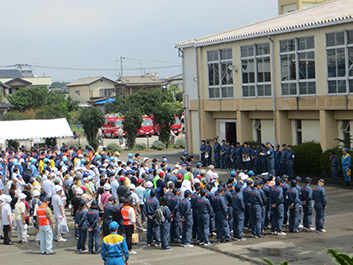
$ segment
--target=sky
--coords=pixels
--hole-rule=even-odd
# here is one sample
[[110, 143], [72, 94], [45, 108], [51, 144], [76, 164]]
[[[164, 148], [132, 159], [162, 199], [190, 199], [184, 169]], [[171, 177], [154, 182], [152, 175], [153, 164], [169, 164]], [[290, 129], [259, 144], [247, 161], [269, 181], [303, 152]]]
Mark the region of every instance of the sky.
[[175, 43], [189, 39], [208, 35], [245, 25], [273, 17], [278, 15], [277, 0], [216, 0], [180, 0], [176, 1], [160, 0], [132, 0], [126, 1], [116, 0], [25, 0], [7, 1], [3, 0], [1, 4], [0, 43], [2, 50], [0, 58], [0, 68], [18, 64], [30, 64], [37, 77], [51, 76], [53, 81], [70, 82], [79, 78], [99, 76], [103, 76], [116, 80], [121, 72], [120, 65], [120, 57], [126, 57], [123, 61], [123, 76], [136, 75], [152, 72], [158, 73], [160, 78], [177, 75], [182, 72], [181, 63]]

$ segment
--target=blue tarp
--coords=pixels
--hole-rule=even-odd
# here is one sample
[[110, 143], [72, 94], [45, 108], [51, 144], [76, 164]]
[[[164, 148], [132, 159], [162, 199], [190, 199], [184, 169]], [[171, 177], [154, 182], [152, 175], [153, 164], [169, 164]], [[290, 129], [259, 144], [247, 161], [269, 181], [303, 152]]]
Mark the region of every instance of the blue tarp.
[[96, 102], [95, 104], [97, 105], [104, 104], [109, 102], [113, 102], [117, 99], [113, 98], [110, 98], [108, 99]]

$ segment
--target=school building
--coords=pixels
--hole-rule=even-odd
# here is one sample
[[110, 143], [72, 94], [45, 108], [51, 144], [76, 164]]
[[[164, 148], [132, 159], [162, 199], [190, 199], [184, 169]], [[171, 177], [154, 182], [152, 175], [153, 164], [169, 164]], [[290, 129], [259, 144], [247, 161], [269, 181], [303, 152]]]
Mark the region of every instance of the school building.
[[336, 0], [281, 15], [267, 20], [207, 36], [177, 43], [176, 47], [183, 60], [183, 78], [187, 149], [189, 153], [198, 154], [201, 139], [212, 139], [216, 137], [234, 142], [255, 141], [264, 142], [269, 141], [273, 144], [297, 144], [313, 140], [321, 143], [323, 150], [336, 146], [337, 142], [335, 138], [347, 138], [353, 134], [353, 97], [353, 0]]

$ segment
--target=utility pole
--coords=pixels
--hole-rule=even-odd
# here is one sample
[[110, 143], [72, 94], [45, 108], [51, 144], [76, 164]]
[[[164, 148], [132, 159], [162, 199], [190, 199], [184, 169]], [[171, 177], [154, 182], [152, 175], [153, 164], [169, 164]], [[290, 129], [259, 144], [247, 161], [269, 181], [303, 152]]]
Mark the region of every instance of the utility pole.
[[121, 76], [123, 76], [123, 59], [125, 59], [125, 57], [121, 56], [120, 57], [121, 71]]

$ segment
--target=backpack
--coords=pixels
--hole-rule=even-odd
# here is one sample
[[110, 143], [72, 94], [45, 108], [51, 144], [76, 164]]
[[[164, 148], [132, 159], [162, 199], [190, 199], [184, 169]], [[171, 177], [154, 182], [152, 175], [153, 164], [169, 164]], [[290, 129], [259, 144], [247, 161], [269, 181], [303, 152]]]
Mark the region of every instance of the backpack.
[[123, 221], [124, 221], [121, 211], [122, 205], [121, 205], [117, 207], [116, 206], [116, 210], [113, 214], [113, 221], [119, 222], [118, 223], [120, 226], [123, 225]]
[[161, 206], [157, 209], [156, 209], [155, 213], [156, 221], [161, 224], [162, 223], [166, 220], [165, 219], [163, 212], [163, 206]]
[[72, 188], [72, 186], [75, 184], [72, 184], [68, 189], [68, 199], [71, 200], [75, 197], [75, 194]]

